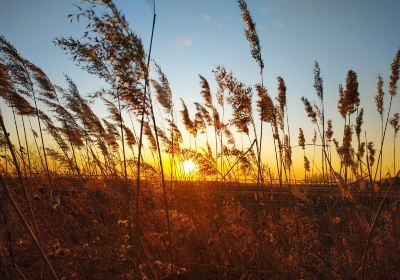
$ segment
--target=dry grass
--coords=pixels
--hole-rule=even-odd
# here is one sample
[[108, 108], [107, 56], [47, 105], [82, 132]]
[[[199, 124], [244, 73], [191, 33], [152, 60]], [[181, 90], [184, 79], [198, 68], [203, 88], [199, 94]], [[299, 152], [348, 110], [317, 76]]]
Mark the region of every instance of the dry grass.
[[[386, 109], [384, 101], [383, 77], [379, 75], [375, 103], [381, 122], [381, 143], [368, 141], [364, 119], [367, 112], [361, 107], [357, 72], [347, 71], [345, 88], [339, 84], [338, 112], [343, 121], [343, 133], [333, 130], [335, 120], [325, 116], [323, 79], [320, 65], [316, 61], [313, 74], [317, 101], [307, 97], [300, 98], [314, 131], [310, 144], [300, 127], [297, 146], [292, 143], [287, 103], [290, 94], [283, 77], [277, 77], [277, 92], [275, 97], [264, 85], [262, 50], [256, 28], [245, 1], [238, 0], [251, 55], [259, 67], [260, 83], [250, 87], [222, 65], [213, 70], [218, 88], [215, 93], [205, 75], [199, 75], [201, 102], [180, 100], [182, 109], [178, 118], [173, 94], [167, 76], [156, 62], [151, 63], [151, 44], [147, 55], [141, 40], [112, 1], [84, 1], [71, 19], [85, 18], [88, 22], [87, 31], [81, 39], [57, 38], [54, 43], [72, 57], [76, 64], [105, 81], [108, 86], [88, 97], [82, 95], [73, 81], [67, 75], [65, 88], [52, 83], [45, 72], [22, 56], [4, 37], [0, 36], [0, 97], [12, 111], [14, 123], [1, 121], [0, 140], [0, 172], [5, 181], [0, 190], [0, 279], [224, 279], [400, 279], [400, 216], [398, 181], [382, 178], [382, 154], [388, 123], [393, 129], [394, 174], [398, 174], [396, 167], [396, 139], [399, 129], [399, 114], [391, 112], [393, 99], [397, 94], [400, 63], [400, 49], [393, 59], [389, 81], [390, 102]], [[261, 156], [266, 140], [274, 143], [275, 163], [266, 163]], [[304, 167], [304, 180], [296, 179], [293, 166], [295, 160], [301, 160]], [[108, 112], [105, 116], [95, 115], [92, 102], [103, 102]], [[196, 171], [189, 174], [182, 170], [182, 162], [195, 162]], [[263, 139], [264, 123], [270, 126], [272, 139]], [[291, 158], [295, 147], [303, 148], [303, 157]], [[169, 162], [169, 182], [164, 175], [164, 160]], [[9, 140], [9, 131], [17, 134], [18, 146]], [[38, 133], [32, 127], [31, 118], [37, 120]], [[164, 109], [160, 116], [154, 113], [158, 105]], [[315, 156], [321, 156], [321, 164], [316, 165]], [[150, 76], [153, 65], [157, 78]], [[26, 130], [25, 120], [30, 124], [31, 131]], [[195, 107], [194, 117], [190, 108], [192, 102]], [[17, 121], [21, 117], [23, 131]], [[156, 17], [154, 8], [153, 31]], [[152, 91], [157, 102], [153, 104]]]

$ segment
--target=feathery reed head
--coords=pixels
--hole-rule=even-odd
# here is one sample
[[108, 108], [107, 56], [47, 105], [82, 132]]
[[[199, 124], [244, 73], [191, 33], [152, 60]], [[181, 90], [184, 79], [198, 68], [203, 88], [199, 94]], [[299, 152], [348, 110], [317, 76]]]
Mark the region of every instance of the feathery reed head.
[[353, 132], [351, 127], [350, 125], [346, 125], [344, 130], [343, 141], [342, 146], [338, 147], [337, 150], [338, 154], [341, 156], [343, 164], [346, 166], [352, 166], [353, 164], [353, 153], [352, 155], [353, 150], [351, 145]]
[[364, 156], [365, 152], [365, 142], [361, 142], [358, 148], [358, 156], [361, 160]]
[[14, 83], [11, 76], [9, 74], [9, 68], [4, 64], [0, 61], [0, 97], [4, 99], [4, 101], [12, 107], [16, 109], [18, 114], [23, 115], [31, 115], [35, 114], [35, 110], [26, 99], [15, 90]]
[[278, 95], [276, 98], [279, 104], [280, 109], [283, 113], [286, 105], [286, 86], [284, 81], [282, 77], [277, 77], [278, 83]]
[[199, 103], [198, 102], [194, 102], [195, 108], [196, 106], [196, 111], [202, 114], [202, 116], [206, 122], [207, 125], [212, 125], [213, 123], [213, 121], [208, 110], [203, 106]]
[[339, 112], [343, 119], [344, 118], [345, 118], [347, 113], [347, 109], [346, 104], [345, 97], [342, 84], [339, 84], [339, 90], [338, 88], [339, 97], [338, 106], [337, 104], [338, 110]]
[[310, 172], [310, 163], [309, 159], [305, 156], [304, 157], [304, 169], [308, 172]]
[[317, 123], [317, 114], [313, 106], [312, 106], [310, 102], [307, 98], [303, 97], [301, 99], [305, 107], [305, 109], [309, 118], [311, 119], [312, 123]]
[[212, 108], [213, 112], [213, 123], [215, 128], [218, 133], [220, 132], [223, 126], [223, 125], [220, 119], [218, 111], [214, 107]]
[[182, 111], [180, 111], [182, 118], [183, 123], [187, 131], [195, 137], [197, 133], [197, 130], [193, 122], [190, 118], [188, 110], [186, 105], [183, 99], [180, 99], [183, 107]]
[[124, 134], [127, 143], [129, 147], [133, 148], [138, 142], [134, 134], [131, 129], [130, 130], [127, 126], [123, 125]]
[[[79, 11], [76, 14], [68, 16], [72, 19], [76, 19], [83, 18], [87, 19], [88, 23], [82, 39], [78, 40], [71, 38], [57, 38], [54, 43], [67, 53], [71, 54], [75, 62], [90, 73], [98, 76], [110, 84], [113, 89], [117, 89], [119, 94], [124, 99], [128, 99], [133, 109], [140, 109], [143, 98], [142, 84], [143, 80], [147, 80], [149, 70], [146, 63], [146, 56], [143, 44], [139, 36], [130, 29], [129, 24], [126, 19], [116, 7], [113, 1], [103, 1], [89, 0], [91, 1], [84, 1], [90, 5], [86, 8], [78, 7]], [[97, 6], [102, 6], [98, 10]]]
[[305, 137], [302, 129], [300, 128], [299, 127], [299, 131], [298, 142], [299, 146], [301, 146], [304, 151], [305, 148]]
[[228, 103], [232, 106], [233, 110], [233, 116], [230, 122], [237, 128], [239, 132], [243, 132], [248, 135], [249, 131], [248, 126], [252, 120], [252, 89], [232, 76], [231, 75], [229, 94], [227, 98]]
[[143, 124], [144, 134], [147, 138], [149, 142], [149, 146], [151, 151], [155, 152], [157, 149], [157, 143], [152, 131], [152, 130], [148, 122], [146, 120]]
[[384, 85], [383, 79], [381, 75], [378, 75], [377, 89], [377, 93], [375, 97], [375, 102], [377, 110], [380, 115], [381, 118], [383, 118], [384, 106], [384, 98], [383, 83]]
[[183, 138], [181, 133], [180, 131], [174, 122], [171, 122], [173, 121], [169, 119], [167, 120], [169, 127], [170, 131], [169, 131], [170, 133], [173, 137], [174, 146], [177, 147], [179, 147], [179, 144], [183, 142]]
[[376, 149], [374, 148], [374, 144], [372, 141], [367, 144], [368, 153], [369, 165], [372, 167], [373, 166], [375, 161], [375, 157]]
[[363, 120], [364, 110], [365, 109], [361, 108], [357, 116], [356, 120], [356, 124], [355, 131], [358, 138], [360, 138], [361, 131], [361, 127], [363, 123]]
[[395, 137], [396, 137], [398, 132], [400, 128], [400, 117], [399, 113], [395, 113], [391, 119], [390, 118], [390, 123], [394, 130]]
[[224, 135], [227, 139], [228, 141], [226, 142], [230, 145], [235, 146], [235, 141], [233, 135], [230, 130], [228, 126], [226, 125], [223, 126], [223, 131]]
[[111, 147], [113, 151], [118, 151], [119, 147], [118, 141], [120, 140], [120, 135], [118, 131], [118, 129], [116, 125], [110, 122], [103, 118], [102, 120], [104, 124], [106, 129], [106, 133], [103, 135], [103, 139], [104, 139], [106, 144], [110, 147]]
[[197, 111], [195, 114], [194, 120], [193, 123], [196, 128], [197, 131], [201, 133], [204, 133], [206, 128], [206, 123], [203, 114], [201, 112]]
[[154, 62], [156, 71], [157, 75], [158, 73], [158, 78], [160, 82], [158, 82], [154, 80], [151, 81], [153, 86], [156, 91], [156, 98], [157, 100], [167, 113], [171, 113], [172, 111], [173, 106], [172, 101], [172, 92], [169, 85], [169, 82], [165, 74], [157, 63]]
[[332, 140], [333, 135], [334, 131], [333, 133], [332, 120], [330, 119], [328, 119], [327, 124], [327, 129], [325, 135], [328, 142], [331, 142]]
[[347, 74], [346, 83], [346, 88], [344, 92], [344, 100], [347, 114], [352, 114], [356, 109], [359, 105], [360, 102], [358, 88], [357, 74], [353, 70], [349, 70]]
[[110, 101], [107, 99], [103, 97], [101, 98], [105, 105], [107, 109], [110, 114], [111, 119], [116, 122], [119, 123], [123, 122], [123, 120], [120, 111], [115, 104]]
[[224, 105], [224, 91], [229, 85], [228, 83], [231, 79], [230, 75], [227, 72], [224, 66], [218, 65], [215, 70], [213, 70], [217, 84], [217, 91], [216, 96], [218, 104], [223, 107]]
[[259, 66], [261, 72], [264, 68], [264, 64], [261, 53], [261, 48], [257, 32], [256, 31], [256, 27], [248, 10], [246, 2], [243, 0], [238, 0], [239, 7], [241, 11], [243, 22], [244, 20], [245, 26], [245, 33], [246, 37], [251, 49], [251, 54], [254, 59], [255, 59]]
[[260, 115], [260, 117], [261, 121], [269, 123], [273, 123], [276, 114], [275, 111], [275, 107], [271, 98], [268, 93], [267, 89], [263, 86], [259, 84], [256, 85], [256, 90], [259, 97], [257, 101], [257, 108]]
[[289, 142], [289, 138], [287, 134], [286, 133], [284, 140], [284, 160], [286, 168], [290, 169], [290, 168], [292, 164], [292, 152], [291, 147]]
[[56, 92], [54, 86], [48, 77], [41, 68], [26, 60], [25, 59], [25, 64], [31, 73], [30, 73], [37, 86], [38, 89], [40, 89], [39, 93], [44, 97], [50, 100], [56, 100], [57, 98]]
[[204, 105], [210, 108], [213, 106], [212, 103], [212, 97], [210, 87], [208, 82], [206, 78], [203, 76], [199, 74], [201, 89], [202, 87], [201, 94], [204, 99]]
[[399, 48], [393, 61], [391, 65], [391, 71], [389, 87], [389, 92], [391, 96], [395, 96], [397, 93], [397, 83], [399, 79], [400, 58], [400, 48]]
[[314, 129], [313, 133], [312, 142], [315, 146], [317, 138], [317, 133], [315, 129]]
[[314, 85], [313, 85], [316, 91], [317, 95], [322, 102], [323, 98], [323, 80], [320, 74], [320, 68], [318, 63], [316, 60], [314, 70]]

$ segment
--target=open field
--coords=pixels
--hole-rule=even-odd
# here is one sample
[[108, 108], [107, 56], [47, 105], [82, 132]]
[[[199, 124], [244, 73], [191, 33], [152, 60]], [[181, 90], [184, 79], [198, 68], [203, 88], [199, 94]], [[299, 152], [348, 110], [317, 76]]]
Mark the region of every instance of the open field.
[[[174, 259], [174, 265], [169, 267], [166, 225], [163, 216], [161, 190], [148, 181], [144, 181], [142, 199], [140, 267], [141, 278], [169, 279], [291, 279], [299, 277], [310, 279], [352, 279], [360, 277], [363, 251], [370, 224], [381, 196], [376, 192], [365, 200], [371, 193], [366, 191], [360, 202], [356, 195], [354, 200], [342, 200], [339, 195], [329, 199], [327, 188], [309, 187], [319, 191], [320, 195], [310, 197], [307, 201], [287, 193], [287, 188], [281, 192], [274, 187], [272, 200], [267, 192], [267, 199], [255, 204], [255, 190], [253, 186], [236, 186], [223, 183], [203, 183], [195, 182], [177, 183], [170, 198]], [[99, 180], [80, 182], [75, 179], [63, 177], [55, 180], [55, 200], [48, 196], [43, 185], [39, 182], [31, 186], [32, 204], [40, 231], [41, 243], [60, 279], [124, 279], [133, 277], [134, 265], [131, 256], [135, 254], [128, 236], [129, 230], [125, 205], [126, 194], [120, 180]], [[1, 279], [22, 279], [25, 274], [29, 280], [50, 277], [32, 241], [13, 212], [10, 204], [3, 195], [1, 201], [1, 223], [7, 220], [6, 227], [0, 227], [0, 233], [3, 237], [0, 248], [2, 265], [0, 269]], [[385, 206], [375, 229], [367, 258], [366, 279], [395, 279], [399, 278], [398, 261], [400, 222], [399, 218], [400, 205], [394, 201], [397, 191]], [[14, 187], [12, 192], [24, 211], [28, 211], [21, 191]], [[15, 180], [6, 180], [11, 187]], [[13, 269], [10, 260], [17, 264]]]

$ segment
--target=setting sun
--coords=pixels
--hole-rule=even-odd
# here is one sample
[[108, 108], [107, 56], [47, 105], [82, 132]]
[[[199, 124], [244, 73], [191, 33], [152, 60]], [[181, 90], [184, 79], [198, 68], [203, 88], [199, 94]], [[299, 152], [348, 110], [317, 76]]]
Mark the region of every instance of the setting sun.
[[196, 165], [190, 158], [189, 160], [187, 160], [182, 163], [183, 169], [186, 175], [190, 174], [194, 171], [195, 171], [197, 166]]

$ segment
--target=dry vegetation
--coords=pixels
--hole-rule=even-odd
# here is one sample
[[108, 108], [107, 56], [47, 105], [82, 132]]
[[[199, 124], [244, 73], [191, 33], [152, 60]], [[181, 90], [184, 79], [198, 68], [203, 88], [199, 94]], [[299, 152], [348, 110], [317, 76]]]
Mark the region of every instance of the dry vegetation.
[[[205, 76], [199, 75], [202, 102], [194, 102], [194, 117], [182, 99], [180, 109], [176, 108], [166, 73], [151, 58], [151, 44], [147, 54], [139, 36], [131, 30], [125, 18], [112, 1], [88, 0], [78, 7], [78, 12], [68, 16], [73, 21], [83, 17], [88, 23], [82, 39], [58, 38], [53, 42], [71, 56], [78, 66], [105, 81], [108, 86], [84, 97], [68, 75], [64, 87], [53, 84], [44, 71], [22, 56], [6, 38], [0, 36], [0, 98], [11, 110], [13, 120], [5, 122], [0, 112], [0, 184], [0, 279], [400, 279], [400, 208], [396, 164], [396, 139], [400, 126], [398, 113], [392, 113], [392, 100], [396, 98], [400, 64], [400, 50], [395, 54], [388, 83], [389, 105], [385, 105], [384, 78], [378, 75], [375, 103], [381, 122], [381, 139], [379, 143], [369, 141], [363, 122], [365, 112], [361, 105], [356, 71], [348, 70], [345, 86], [339, 85], [338, 112], [342, 119], [343, 132], [333, 133], [333, 121], [325, 116], [323, 80], [319, 63], [315, 61], [314, 74], [315, 101], [301, 97], [306, 112], [315, 130], [310, 144], [301, 128], [297, 132], [290, 131], [285, 80], [277, 77], [278, 93], [273, 99], [263, 82], [264, 63], [258, 35], [245, 1], [238, 0], [252, 57], [259, 67], [260, 83], [249, 87], [223, 66], [217, 66], [213, 71], [217, 86], [215, 94]], [[388, 128], [393, 130], [394, 178], [384, 178], [382, 153]], [[291, 151], [296, 147], [303, 149], [304, 181], [296, 180]], [[264, 141], [273, 142], [275, 161], [270, 167], [262, 159]], [[196, 174], [207, 180], [195, 180], [182, 170], [182, 162], [194, 161]], [[109, 113], [99, 117], [92, 109], [92, 102], [102, 102]], [[320, 167], [314, 164], [315, 150], [321, 156]], [[162, 119], [154, 114], [155, 106], [162, 108]], [[265, 140], [265, 129], [270, 130], [271, 139]]]

